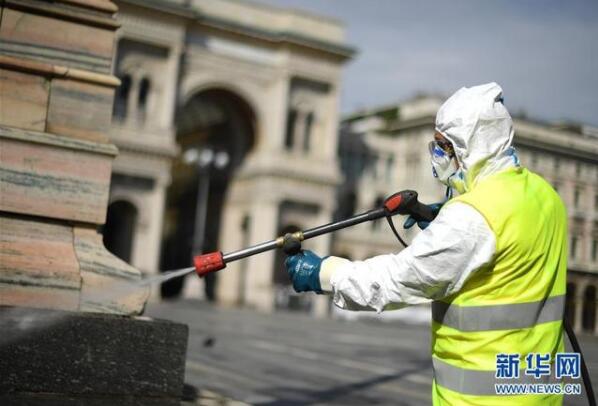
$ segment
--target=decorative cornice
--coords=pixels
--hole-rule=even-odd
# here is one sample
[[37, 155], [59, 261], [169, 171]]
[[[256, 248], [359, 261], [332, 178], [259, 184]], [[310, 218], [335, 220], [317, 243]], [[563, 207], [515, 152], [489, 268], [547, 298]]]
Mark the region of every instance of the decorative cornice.
[[101, 0], [55, 0], [55, 2], [67, 4], [89, 9], [94, 10], [100, 11], [108, 13], [115, 13], [118, 11], [118, 7], [111, 1]]
[[178, 148], [176, 145], [162, 146], [147, 145], [133, 142], [128, 142], [122, 139], [115, 137], [111, 138], [111, 140], [117, 147], [121, 151], [126, 151], [141, 154], [156, 159], [166, 159], [170, 160], [174, 158], [178, 155]]
[[284, 44], [289, 44], [307, 48], [331, 54], [344, 60], [352, 57], [357, 52], [354, 48], [347, 46], [336, 44], [307, 37], [296, 33], [285, 31], [268, 31], [252, 27], [229, 20], [217, 18], [211, 16], [199, 15], [196, 20], [203, 26], [228, 32], [234, 32], [238, 34], [245, 35], [257, 39], [270, 42]]
[[157, 0], [117, 0], [117, 2], [134, 5], [159, 11], [173, 15], [181, 17], [193, 19], [193, 18], [197, 17], [197, 12], [189, 7], [169, 2]]
[[[598, 164], [598, 139], [567, 131], [556, 129], [520, 119], [514, 119], [515, 136], [514, 141], [515, 146], [519, 146], [526, 147], [537, 150], [541, 150], [558, 155], [586, 161], [594, 164]], [[398, 136], [400, 132], [411, 129], [434, 128], [435, 118], [432, 116], [424, 116], [418, 118], [396, 122], [392, 127], [378, 131], [381, 135]]]
[[524, 146], [533, 149], [546, 151], [557, 155], [569, 157], [573, 159], [582, 160], [594, 164], [598, 164], [598, 139], [567, 131], [557, 130], [530, 122], [516, 119], [514, 123], [515, 129], [515, 136], [514, 141], [515, 145]]
[[274, 179], [285, 179], [285, 182], [294, 181], [301, 181], [308, 182], [313, 185], [330, 186], [336, 187], [340, 181], [336, 177], [317, 175], [309, 173], [298, 172], [289, 168], [276, 168], [272, 169], [264, 168], [253, 168], [251, 169], [246, 169], [239, 172], [236, 177], [237, 180], [241, 181], [257, 179], [265, 179], [269, 178]]
[[66, 136], [28, 130], [0, 125], [0, 138], [11, 139], [28, 143], [32, 143], [43, 144], [61, 148], [94, 153], [112, 156], [116, 156], [118, 152], [117, 148], [111, 144], [93, 142]]
[[582, 160], [594, 164], [598, 164], [598, 153], [594, 150], [590, 150], [578, 148], [572, 144], [560, 144], [545, 142], [540, 138], [525, 137], [520, 135], [517, 131], [514, 140], [515, 147], [521, 146], [537, 150], [542, 150], [554, 154], [577, 160]]
[[391, 125], [387, 128], [380, 131], [385, 134], [392, 135], [396, 132], [402, 131], [402, 130], [434, 126], [435, 124], [435, 116], [431, 115], [424, 116], [406, 120], [397, 120]]
[[[79, 0], [58, 0], [57, 2], [62, 3], [62, 6], [58, 6], [52, 2], [46, 2], [27, 0], [4, 0], [3, 6], [7, 8], [25, 11], [35, 14], [59, 18], [63, 20], [76, 22], [91, 26], [114, 30], [118, 29], [120, 25], [113, 17], [117, 7], [109, 2], [103, 2]], [[104, 8], [99, 5], [103, 3], [107, 5]], [[113, 7], [108, 6], [112, 4]], [[74, 5], [79, 7], [72, 7]]]
[[162, 129], [149, 127], [144, 127], [128, 126], [118, 122], [113, 121], [110, 132], [110, 139], [120, 150], [145, 155], [154, 159], [165, 159], [170, 160], [178, 155], [180, 147], [174, 142], [174, 138], [171, 129]]
[[18, 71], [33, 73], [52, 78], [65, 78], [77, 81], [86, 82], [102, 86], [112, 87], [116, 87], [120, 85], [120, 80], [114, 76], [110, 75], [92, 72], [38, 61], [2, 55], [0, 55], [0, 67]]
[[271, 31], [257, 28], [231, 20], [219, 18], [203, 14], [199, 10], [188, 7], [168, 3], [158, 0], [120, 0], [121, 2], [156, 10], [191, 19], [206, 27], [247, 36], [256, 39], [273, 43], [294, 45], [315, 50], [333, 55], [338, 58], [343, 60], [351, 58], [356, 52], [355, 48], [348, 46], [320, 40], [292, 32], [286, 31]]

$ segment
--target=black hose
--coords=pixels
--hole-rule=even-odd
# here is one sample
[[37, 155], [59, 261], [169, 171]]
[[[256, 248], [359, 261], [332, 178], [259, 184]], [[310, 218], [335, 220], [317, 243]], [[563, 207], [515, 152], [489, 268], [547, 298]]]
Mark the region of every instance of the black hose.
[[393, 233], [400, 243], [406, 248], [408, 247], [408, 245], [401, 237], [396, 229], [393, 221], [391, 217], [392, 216], [387, 216], [386, 219]]
[[581, 373], [588, 400], [590, 406], [596, 406], [596, 400], [590, 378], [589, 371], [586, 364], [585, 359], [578, 341], [576, 336], [573, 330], [566, 317], [565, 317], [563, 321], [564, 327], [572, 347], [575, 352], [580, 354], [581, 364]]

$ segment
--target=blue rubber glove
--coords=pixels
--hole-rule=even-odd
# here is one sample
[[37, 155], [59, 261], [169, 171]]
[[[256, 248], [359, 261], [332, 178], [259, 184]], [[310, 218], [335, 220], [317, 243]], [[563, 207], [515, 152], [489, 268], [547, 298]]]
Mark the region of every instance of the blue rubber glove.
[[307, 250], [302, 250], [295, 255], [288, 256], [285, 262], [285, 266], [293, 285], [294, 290], [297, 292], [304, 292], [313, 291], [317, 293], [322, 293], [319, 276], [321, 264], [323, 259], [311, 251]]
[[[409, 216], [408, 216], [403, 225], [403, 229], [408, 229], [412, 227], [415, 223], [417, 223], [419, 228], [423, 230], [429, 226], [430, 222], [426, 221], [416, 221], [411, 215]], [[441, 203], [437, 203], [428, 205], [433, 211], [436, 216], [445, 202]]]

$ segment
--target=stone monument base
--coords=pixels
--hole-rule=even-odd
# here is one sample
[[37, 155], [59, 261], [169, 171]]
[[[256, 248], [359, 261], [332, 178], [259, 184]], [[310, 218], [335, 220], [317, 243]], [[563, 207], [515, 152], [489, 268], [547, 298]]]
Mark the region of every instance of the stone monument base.
[[9, 405], [179, 405], [183, 389], [188, 330], [186, 325], [163, 320], [92, 313], [83, 313], [16, 307], [0, 307], [0, 404]]

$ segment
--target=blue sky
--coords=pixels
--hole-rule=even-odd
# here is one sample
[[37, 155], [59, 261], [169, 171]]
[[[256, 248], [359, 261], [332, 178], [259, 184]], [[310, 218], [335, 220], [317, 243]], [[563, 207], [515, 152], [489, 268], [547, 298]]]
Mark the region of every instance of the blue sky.
[[598, 125], [598, 0], [538, 1], [420, 0], [258, 0], [262, 3], [298, 9], [339, 19], [346, 24], [348, 43], [356, 47], [359, 53], [344, 69], [341, 108], [343, 113], [406, 99], [419, 92], [437, 93], [449, 95], [460, 87], [495, 81], [503, 87], [506, 105], [513, 114], [524, 110], [531, 118], [554, 121], [564, 119]]

